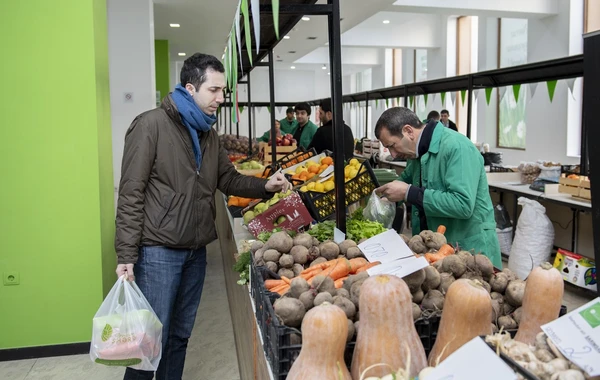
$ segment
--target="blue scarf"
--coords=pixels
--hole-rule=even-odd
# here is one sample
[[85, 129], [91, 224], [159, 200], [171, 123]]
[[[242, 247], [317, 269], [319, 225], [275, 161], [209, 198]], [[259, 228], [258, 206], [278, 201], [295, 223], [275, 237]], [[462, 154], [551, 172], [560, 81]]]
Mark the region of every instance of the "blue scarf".
[[200, 142], [198, 132], [208, 132], [216, 121], [216, 115], [206, 115], [197, 105], [192, 97], [188, 92], [181, 84], [177, 84], [171, 96], [175, 103], [184, 124], [187, 128], [191, 136], [194, 153], [198, 171], [200, 170], [202, 159], [202, 153], [200, 147]]

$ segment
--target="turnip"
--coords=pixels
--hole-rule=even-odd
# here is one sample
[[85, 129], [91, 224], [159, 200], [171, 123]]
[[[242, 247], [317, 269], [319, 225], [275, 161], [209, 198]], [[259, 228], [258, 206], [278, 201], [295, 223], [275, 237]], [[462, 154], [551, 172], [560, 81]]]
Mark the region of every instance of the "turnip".
[[294, 259], [291, 255], [287, 254], [282, 254], [279, 260], [279, 263], [280, 267], [288, 269], [292, 268], [294, 264]]
[[444, 296], [439, 290], [433, 289], [428, 291], [423, 300], [421, 304], [422, 308], [426, 310], [442, 310], [444, 303]]
[[340, 252], [339, 248], [337, 244], [333, 242], [325, 242], [327, 243], [323, 243], [319, 246], [320, 254], [321, 256], [328, 260], [332, 260], [338, 257], [338, 256]]
[[349, 248], [353, 247], [357, 247], [357, 243], [352, 240], [347, 239], [343, 241], [337, 246], [339, 246], [339, 250], [341, 254], [346, 255]]
[[273, 233], [264, 246], [269, 249], [274, 249], [282, 253], [288, 253], [293, 246], [293, 239], [284, 231]]
[[273, 306], [276, 314], [282, 321], [284, 325], [291, 327], [300, 327], [303, 318], [306, 312], [304, 305], [300, 300], [290, 297], [283, 297], [276, 300]]
[[333, 298], [331, 294], [327, 292], [323, 292], [316, 295], [314, 301], [314, 306], [318, 306], [325, 302], [332, 303], [333, 303]]
[[263, 242], [259, 240], [255, 240], [251, 245], [251, 252], [254, 253], [260, 249], [263, 248], [264, 244]]
[[442, 272], [451, 274], [455, 278], [459, 278], [465, 273], [466, 269], [466, 265], [460, 257], [456, 255], [452, 255], [444, 258], [442, 265]]
[[300, 277], [299, 277], [292, 279], [290, 286], [290, 292], [291, 296], [295, 298], [299, 298], [301, 294], [309, 290], [310, 286], [306, 280]]
[[266, 267], [271, 271], [275, 273], [277, 273], [278, 269], [278, 264], [272, 261], [266, 261], [265, 264]]
[[494, 273], [494, 269], [493, 265], [488, 257], [484, 255], [480, 254], [474, 256], [476, 265], [482, 276], [485, 280], [489, 280], [490, 278]]
[[421, 313], [422, 313], [421, 309], [419, 305], [413, 302], [412, 304], [412, 308], [413, 320], [415, 321], [421, 317]]
[[292, 268], [293, 274], [294, 272], [294, 277], [299, 276], [304, 269], [304, 267], [300, 264], [294, 264], [294, 266]]
[[336, 289], [336, 296], [344, 297], [350, 299], [350, 294], [348, 290], [344, 288], [340, 288]]
[[410, 291], [413, 293], [420, 289], [422, 285], [426, 278], [426, 274], [424, 270], [420, 268], [420, 270], [414, 272], [408, 275], [403, 278], [404, 282], [408, 285]]
[[278, 262], [281, 256], [281, 253], [278, 251], [274, 249], [267, 249], [265, 252], [264, 250], [263, 259], [266, 261]]
[[423, 254], [427, 252], [428, 250], [421, 236], [419, 235], [414, 235], [409, 241], [408, 245], [410, 249], [414, 252], [418, 254]]
[[310, 267], [312, 267], [319, 264], [323, 263], [327, 261], [328, 260], [322, 257], [318, 257], [318, 258], [311, 262]]
[[292, 270], [285, 268], [280, 268], [277, 273], [280, 276], [290, 278], [290, 279], [294, 277], [294, 274]]
[[412, 293], [412, 301], [415, 303], [419, 304], [421, 303], [423, 299], [425, 294], [422, 289], [419, 288], [415, 293]]
[[351, 342], [351, 341], [354, 336], [356, 331], [354, 322], [353, 322], [349, 319], [347, 320], [348, 326], [347, 343]]
[[524, 294], [525, 288], [525, 281], [521, 280], [513, 280], [508, 283], [505, 294], [506, 301], [513, 306], [517, 307], [521, 306]]
[[301, 264], [305, 264], [308, 260], [309, 255], [309, 251], [305, 246], [301, 245], [295, 245], [290, 251], [290, 255], [292, 256], [293, 260], [294, 263]]
[[498, 326], [503, 329], [506, 330], [516, 329], [518, 326], [517, 324], [512, 317], [508, 316], [505, 315], [498, 318]]
[[306, 310], [310, 310], [314, 305], [314, 301], [316, 296], [316, 292], [313, 290], [309, 290], [304, 292], [299, 296], [299, 299], [303, 304]]
[[438, 287], [439, 291], [441, 291], [442, 294], [446, 294], [447, 291], [450, 286], [455, 280], [455, 278], [451, 275], [447, 273], [441, 273], [440, 276], [440, 286]]
[[349, 247], [346, 253], [346, 257], [349, 259], [351, 259], [359, 257], [364, 257], [363, 253], [361, 251], [358, 247]]
[[320, 293], [327, 292], [332, 296], [336, 294], [336, 290], [334, 282], [330, 277], [323, 275], [316, 275], [312, 280], [311, 287]]
[[426, 292], [431, 289], [435, 289], [439, 287], [441, 281], [440, 274], [435, 268], [431, 266], [426, 266], [424, 270], [426, 278], [421, 286], [423, 291]]
[[351, 301], [347, 298], [339, 296], [335, 296], [334, 298], [333, 296], [333, 304], [341, 308], [345, 313], [348, 319], [353, 319], [356, 313], [356, 307], [352, 301]]
[[504, 293], [508, 284], [509, 280], [507, 274], [503, 272], [499, 272], [499, 273], [494, 274], [491, 278], [489, 283], [493, 292], [502, 293]]
[[302, 246], [306, 248], [306, 249], [310, 249], [313, 245], [313, 237], [307, 233], [303, 233], [296, 235], [293, 240], [293, 245], [296, 246]]

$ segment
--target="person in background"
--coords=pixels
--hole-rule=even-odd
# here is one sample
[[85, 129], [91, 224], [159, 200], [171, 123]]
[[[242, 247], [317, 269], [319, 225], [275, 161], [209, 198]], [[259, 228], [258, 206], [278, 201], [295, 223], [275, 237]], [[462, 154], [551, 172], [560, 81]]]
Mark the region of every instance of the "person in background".
[[501, 268], [502, 264], [494, 214], [482, 155], [467, 136], [450, 131], [439, 122], [433, 120], [424, 125], [415, 113], [405, 107], [395, 107], [385, 111], [376, 123], [375, 134], [393, 157], [404, 156], [408, 158], [408, 164], [399, 179], [378, 188], [376, 192], [392, 202], [405, 201], [413, 205], [413, 235], [427, 229], [435, 231], [441, 225], [446, 226], [446, 238], [450, 245], [458, 244], [462, 249], [484, 254], [489, 257], [495, 267]]
[[[334, 144], [334, 131], [332, 110], [331, 101], [332, 100], [328, 99], [321, 102], [319, 110], [319, 116], [323, 123], [323, 125], [318, 129], [313, 137], [308, 149], [315, 148], [318, 155], [325, 150], [329, 150], [335, 153]], [[346, 160], [350, 160], [354, 154], [354, 139], [351, 128], [344, 123], [344, 156]]]
[[294, 134], [296, 128], [298, 124], [298, 122], [294, 117], [294, 108], [290, 107], [286, 109], [286, 118], [280, 120], [281, 127], [281, 131], [285, 134]]
[[439, 121], [440, 119], [440, 113], [436, 112], [438, 111], [432, 110], [434, 111], [430, 111], [424, 123], [426, 123], [429, 121]]
[[[258, 141], [265, 142], [269, 142], [271, 139], [271, 131], [270, 129], [264, 133], [261, 137], [256, 140]], [[281, 127], [280, 122], [279, 120], [275, 120], [276, 137], [281, 137]]]
[[440, 116], [440, 120], [443, 125], [457, 132], [459, 132], [455, 123], [449, 119], [449, 111], [445, 109], [441, 111]]
[[[290, 184], [280, 172], [268, 180], [240, 175], [229, 160], [225, 149], [221, 146], [217, 132], [212, 127], [216, 120], [216, 112], [223, 99], [225, 85], [224, 66], [212, 55], [197, 53], [184, 61], [180, 76], [181, 83], [176, 86], [174, 91], [164, 98], [160, 107], [143, 113], [136, 117], [126, 132], [116, 219], [115, 245], [117, 256], [117, 275], [136, 282], [163, 325], [162, 340], [162, 357], [156, 373], [156, 380], [178, 380], [182, 378], [187, 346], [194, 324], [201, 296], [206, 268], [206, 245], [217, 238], [215, 223], [215, 193], [217, 189], [224, 193], [252, 198], [270, 198], [274, 192], [289, 190]], [[124, 380], [154, 379], [154, 372], [126, 368]]]
[[315, 124], [311, 122], [309, 118], [311, 114], [311, 108], [309, 104], [305, 102], [301, 102], [303, 103], [299, 103], [294, 107], [298, 124], [293, 134], [294, 139], [296, 140], [299, 147], [307, 148], [310, 144], [318, 128]]

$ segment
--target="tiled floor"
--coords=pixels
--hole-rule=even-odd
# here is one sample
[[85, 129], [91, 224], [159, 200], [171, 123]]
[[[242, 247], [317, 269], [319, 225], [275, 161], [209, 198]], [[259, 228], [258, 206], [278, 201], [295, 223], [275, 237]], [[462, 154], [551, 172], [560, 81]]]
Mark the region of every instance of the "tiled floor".
[[[230, 315], [225, 286], [221, 255], [218, 243], [213, 243], [208, 248], [208, 266], [202, 298], [192, 336], [189, 343], [183, 379], [188, 380], [203, 380], [208, 379], [239, 380], [239, 372]], [[88, 355], [77, 355], [50, 358], [32, 359], [9, 362], [0, 362], [0, 380], [107, 380], [122, 379], [124, 369], [99, 365], [92, 363]]]

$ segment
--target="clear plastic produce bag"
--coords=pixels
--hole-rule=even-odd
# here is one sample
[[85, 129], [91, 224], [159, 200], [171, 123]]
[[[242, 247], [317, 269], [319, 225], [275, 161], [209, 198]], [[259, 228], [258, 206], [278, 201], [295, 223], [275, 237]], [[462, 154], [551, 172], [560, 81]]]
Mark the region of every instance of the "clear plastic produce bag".
[[363, 211], [363, 216], [368, 220], [380, 222], [385, 227], [389, 229], [391, 228], [396, 214], [396, 204], [385, 199], [380, 198], [377, 194], [373, 191], [370, 197], [366, 206]]
[[125, 280], [125, 276], [121, 276], [111, 290], [97, 312], [93, 319], [93, 329], [90, 350], [90, 359], [97, 363], [112, 366], [125, 366], [140, 370], [155, 371], [158, 367], [162, 352], [162, 324], [135, 282]]

